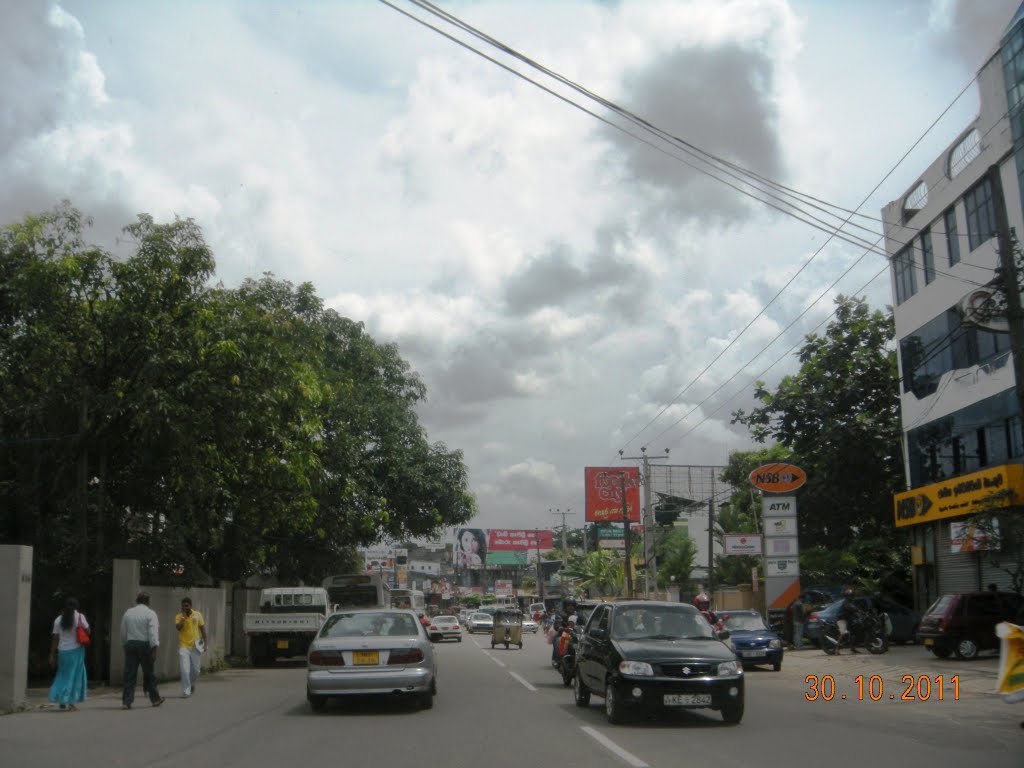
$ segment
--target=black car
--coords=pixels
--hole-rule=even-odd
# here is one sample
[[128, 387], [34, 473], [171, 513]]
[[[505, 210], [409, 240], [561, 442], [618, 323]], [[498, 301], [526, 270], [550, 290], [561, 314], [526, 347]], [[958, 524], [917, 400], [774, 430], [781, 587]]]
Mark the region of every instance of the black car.
[[694, 606], [678, 603], [650, 601], [624, 601], [599, 605], [590, 617], [579, 643], [576, 673], [573, 679], [575, 702], [580, 707], [588, 706], [592, 694], [603, 697], [607, 719], [612, 723], [621, 722], [629, 711], [656, 711], [683, 708], [708, 708], [720, 711], [725, 722], [739, 723], [744, 713], [744, 681], [742, 665], [731, 648], [723, 642], [729, 633], [716, 633]]

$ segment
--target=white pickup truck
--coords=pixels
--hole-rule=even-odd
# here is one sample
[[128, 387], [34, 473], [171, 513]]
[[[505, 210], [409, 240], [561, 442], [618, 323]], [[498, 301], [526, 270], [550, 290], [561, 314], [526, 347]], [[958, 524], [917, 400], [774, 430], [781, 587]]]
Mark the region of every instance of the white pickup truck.
[[328, 599], [326, 590], [320, 587], [280, 587], [261, 590], [259, 613], [245, 613], [243, 628], [249, 640], [249, 657], [252, 663], [257, 666], [273, 663], [276, 659], [305, 656], [309, 646], [324, 622], [328, 611]]

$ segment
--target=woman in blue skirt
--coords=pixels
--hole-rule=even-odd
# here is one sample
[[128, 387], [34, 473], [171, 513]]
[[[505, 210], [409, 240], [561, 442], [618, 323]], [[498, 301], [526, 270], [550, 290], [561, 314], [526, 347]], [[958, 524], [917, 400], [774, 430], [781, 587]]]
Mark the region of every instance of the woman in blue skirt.
[[49, 692], [49, 702], [59, 703], [61, 711], [77, 711], [76, 704], [87, 699], [87, 674], [85, 664], [85, 647], [77, 639], [77, 629], [80, 625], [88, 635], [90, 628], [85, 616], [78, 611], [79, 603], [75, 598], [68, 598], [62, 613], [55, 619], [51, 638], [50, 657], [50, 666], [56, 668], [56, 676]]

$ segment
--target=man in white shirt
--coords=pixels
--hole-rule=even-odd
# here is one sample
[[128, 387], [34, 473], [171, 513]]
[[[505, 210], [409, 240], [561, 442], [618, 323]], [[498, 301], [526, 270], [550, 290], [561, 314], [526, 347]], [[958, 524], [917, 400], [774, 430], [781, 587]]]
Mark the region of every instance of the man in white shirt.
[[156, 677], [154, 671], [154, 663], [159, 645], [159, 622], [157, 614], [149, 607], [150, 596], [145, 592], [140, 592], [137, 597], [135, 605], [126, 611], [122, 618], [120, 630], [120, 639], [124, 648], [125, 660], [123, 679], [122, 709], [130, 709], [134, 699], [138, 668], [141, 663], [143, 674], [143, 689], [148, 693], [152, 706], [159, 707], [164, 701], [158, 691]]

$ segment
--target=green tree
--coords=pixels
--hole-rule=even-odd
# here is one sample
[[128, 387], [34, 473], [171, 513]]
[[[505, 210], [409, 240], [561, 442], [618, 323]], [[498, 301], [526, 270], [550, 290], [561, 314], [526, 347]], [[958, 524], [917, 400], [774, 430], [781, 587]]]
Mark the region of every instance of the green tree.
[[574, 558], [565, 572], [566, 576], [580, 579], [580, 586], [594, 594], [603, 595], [621, 595], [624, 585], [624, 579], [623, 560], [607, 550], [597, 550], [579, 558]]
[[900, 489], [902, 480], [901, 440], [896, 359], [892, 344], [894, 329], [891, 312], [871, 311], [863, 299], [840, 297], [836, 300], [836, 314], [823, 335], [810, 334], [797, 355], [800, 371], [783, 379], [772, 393], [759, 382], [755, 395], [762, 405], [747, 413], [741, 410], [733, 413], [733, 422], [746, 425], [756, 441], [774, 440], [790, 451], [794, 461], [807, 471], [808, 481], [799, 498], [799, 524], [802, 545], [841, 549], [860, 538], [887, 535], [892, 531], [892, 495]]
[[658, 576], [659, 582], [662, 586], [673, 583], [683, 586], [687, 584], [690, 580], [697, 552], [696, 544], [688, 534], [681, 530], [672, 530], [658, 543], [656, 549], [658, 561]]

